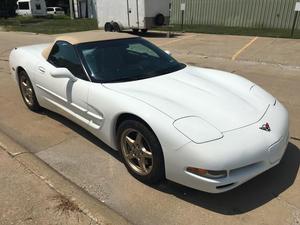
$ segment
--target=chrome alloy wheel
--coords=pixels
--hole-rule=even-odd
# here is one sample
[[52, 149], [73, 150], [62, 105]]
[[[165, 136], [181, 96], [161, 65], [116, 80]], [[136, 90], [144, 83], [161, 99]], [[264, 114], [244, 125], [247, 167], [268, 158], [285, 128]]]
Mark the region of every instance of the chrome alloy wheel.
[[33, 89], [29, 80], [26, 76], [24, 76], [24, 75], [20, 77], [20, 85], [22, 94], [25, 100], [28, 105], [32, 106], [34, 102], [33, 91]]
[[124, 157], [127, 163], [130, 167], [132, 169], [138, 174], [143, 176], [147, 175], [151, 172], [153, 165], [153, 160], [152, 151], [148, 142], [140, 132], [134, 129], [130, 128], [124, 131], [121, 136], [121, 150]]

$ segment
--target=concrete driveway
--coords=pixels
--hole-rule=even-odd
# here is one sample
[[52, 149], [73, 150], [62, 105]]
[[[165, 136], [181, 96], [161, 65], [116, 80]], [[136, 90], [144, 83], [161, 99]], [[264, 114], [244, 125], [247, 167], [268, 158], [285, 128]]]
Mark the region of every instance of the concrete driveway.
[[[147, 39], [172, 52], [174, 57], [188, 64], [219, 69], [239, 74], [260, 85], [279, 99], [289, 109], [291, 128], [291, 139], [286, 153], [280, 165], [266, 172], [238, 188], [226, 193], [214, 195], [194, 190], [169, 182], [153, 187], [146, 186], [130, 176], [121, 162], [117, 152], [111, 149], [82, 128], [62, 117], [46, 110], [40, 114], [32, 113], [26, 108], [21, 99], [18, 88], [12, 80], [8, 71], [8, 54], [13, 47], [35, 43], [42, 43], [52, 40], [53, 36], [8, 32], [0, 32], [0, 130], [31, 151], [61, 174], [116, 211], [133, 223], [138, 225], [169, 224], [296, 224], [300, 224], [300, 174], [299, 170], [300, 152], [300, 40], [260, 38], [237, 36], [198, 34], [184, 34], [170, 39], [164, 38], [160, 35], [147, 35]], [[101, 31], [89, 31], [90, 35]]]

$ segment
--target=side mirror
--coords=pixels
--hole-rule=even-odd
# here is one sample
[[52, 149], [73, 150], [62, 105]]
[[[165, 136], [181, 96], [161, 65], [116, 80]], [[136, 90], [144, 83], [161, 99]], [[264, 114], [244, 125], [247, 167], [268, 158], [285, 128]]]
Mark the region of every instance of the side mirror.
[[50, 73], [52, 77], [59, 78], [68, 78], [72, 81], [74, 81], [74, 82], [78, 80], [78, 78], [73, 75], [67, 68], [56, 68], [54, 69], [53, 69]]
[[171, 56], [172, 55], [170, 51], [166, 50], [165, 49], [165, 53]]

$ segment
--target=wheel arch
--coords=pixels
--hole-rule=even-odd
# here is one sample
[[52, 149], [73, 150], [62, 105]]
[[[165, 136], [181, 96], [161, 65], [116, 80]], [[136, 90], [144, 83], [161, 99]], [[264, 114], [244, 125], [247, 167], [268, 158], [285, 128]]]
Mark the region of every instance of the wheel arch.
[[16, 81], [19, 82], [19, 75], [21, 71], [25, 71], [27, 73], [25, 69], [21, 66], [18, 66], [16, 69]]
[[157, 136], [149, 124], [144, 120], [140, 117], [134, 114], [130, 113], [123, 113], [119, 115], [118, 115], [115, 121], [114, 132], [114, 137], [116, 137], [117, 131], [121, 123], [127, 120], [134, 120], [138, 121], [142, 123], [154, 133], [157, 139], [158, 139]]
[[161, 144], [158, 137], [154, 131], [148, 123], [143, 119], [139, 116], [132, 113], [120, 113], [122, 114], [118, 115], [116, 119], [114, 124], [115, 124], [113, 132], [114, 132], [114, 136], [115, 144], [117, 144], [116, 135], [117, 137], [117, 131], [121, 123], [127, 120], [133, 120], [138, 121], [144, 124], [155, 136], [161, 145]]

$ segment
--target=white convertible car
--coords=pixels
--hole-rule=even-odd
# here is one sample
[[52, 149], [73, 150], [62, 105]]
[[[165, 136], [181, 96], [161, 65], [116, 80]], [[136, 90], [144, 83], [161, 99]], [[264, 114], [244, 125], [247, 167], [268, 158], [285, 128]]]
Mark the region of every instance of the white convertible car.
[[288, 126], [288, 112], [280, 102], [257, 85], [239, 76], [226, 72], [189, 66], [178, 62], [168, 54], [142, 38], [120, 33], [100, 34], [92, 37], [82, 34], [60, 37], [52, 43], [15, 48], [10, 54], [10, 67], [12, 75], [18, 84], [25, 103], [30, 110], [37, 111], [43, 107], [63, 115], [88, 130], [112, 148], [120, 151], [124, 164], [133, 176], [146, 183], [157, 183], [166, 178], [189, 187], [208, 192], [217, 193], [232, 189], [276, 165], [280, 162], [287, 146], [289, 137]]

